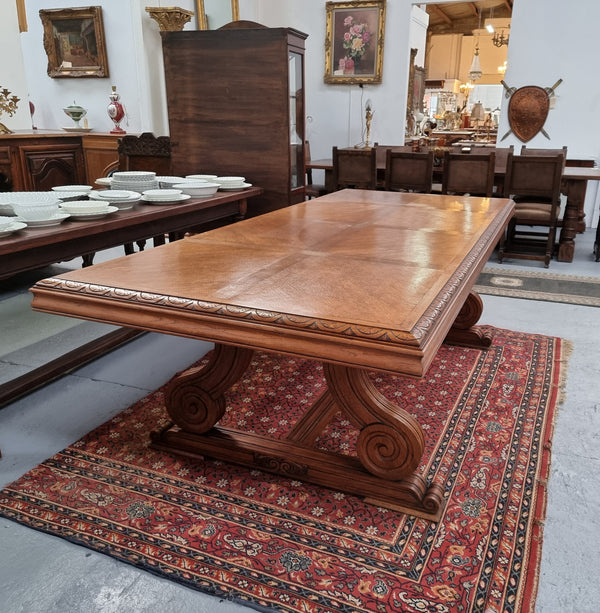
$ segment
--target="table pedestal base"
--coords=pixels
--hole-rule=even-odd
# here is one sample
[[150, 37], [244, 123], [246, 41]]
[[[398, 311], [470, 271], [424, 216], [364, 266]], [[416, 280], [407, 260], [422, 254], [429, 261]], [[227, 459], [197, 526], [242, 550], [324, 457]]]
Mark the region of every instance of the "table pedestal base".
[[[435, 521], [439, 520], [442, 511], [443, 489], [439, 484], [427, 485], [423, 477], [416, 472], [424, 450], [424, 436], [420, 426], [414, 417], [385, 398], [376, 388], [364, 370], [325, 363], [323, 369], [329, 388], [298, 421], [283, 440], [217, 426], [225, 411], [224, 392], [244, 373], [252, 358], [253, 350], [217, 345], [210, 361], [204, 368], [192, 368], [172, 380], [166, 389], [165, 400], [173, 424], [153, 436], [153, 447], [197, 458], [207, 456], [244, 465], [365, 497], [370, 503], [396, 509]], [[360, 429], [356, 444], [356, 456], [345, 456], [315, 448], [313, 443], [339, 409]]]
[[[443, 488], [438, 484], [428, 485], [417, 471], [424, 452], [425, 440], [421, 426], [412, 415], [383, 396], [363, 369], [324, 362], [323, 366], [327, 389], [296, 423], [285, 438], [274, 438], [224, 427], [218, 425], [226, 410], [225, 393], [244, 373], [250, 364], [254, 350], [217, 344], [210, 360], [204, 367], [191, 368], [174, 378], [167, 387], [165, 394], [166, 407], [173, 423], [152, 437], [153, 447], [197, 458], [207, 456], [255, 468], [364, 497], [370, 503], [399, 510], [438, 522], [442, 512]], [[477, 293], [471, 291], [446, 338], [447, 342], [484, 349], [491, 345], [491, 336], [475, 325], [483, 311], [483, 302]], [[356, 443], [356, 455], [352, 457], [318, 449], [314, 443], [338, 411], [342, 412], [359, 431]]]

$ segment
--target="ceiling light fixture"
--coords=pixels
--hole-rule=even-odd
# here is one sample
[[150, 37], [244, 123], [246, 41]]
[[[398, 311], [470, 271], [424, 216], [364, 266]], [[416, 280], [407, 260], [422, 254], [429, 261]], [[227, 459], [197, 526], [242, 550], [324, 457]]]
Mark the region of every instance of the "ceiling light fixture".
[[495, 47], [500, 47], [504, 45], [508, 45], [509, 41], [509, 36], [504, 37], [504, 30], [503, 30], [499, 33], [497, 32], [493, 34], [492, 41]]
[[479, 27], [477, 33], [477, 40], [476, 44], [473, 58], [471, 66], [469, 72], [469, 81], [475, 81], [482, 77], [482, 73], [479, 55], [479, 31], [481, 28], [481, 11], [479, 11]]

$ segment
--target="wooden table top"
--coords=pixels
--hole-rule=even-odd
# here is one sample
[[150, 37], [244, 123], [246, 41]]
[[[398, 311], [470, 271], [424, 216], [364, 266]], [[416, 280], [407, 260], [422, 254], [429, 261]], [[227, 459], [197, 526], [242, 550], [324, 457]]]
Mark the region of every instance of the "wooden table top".
[[417, 375], [423, 374], [456, 317], [510, 217], [514, 206], [512, 200], [355, 190], [344, 190], [140, 253], [40, 281], [32, 288], [34, 309], [246, 347], [258, 348], [345, 364]]

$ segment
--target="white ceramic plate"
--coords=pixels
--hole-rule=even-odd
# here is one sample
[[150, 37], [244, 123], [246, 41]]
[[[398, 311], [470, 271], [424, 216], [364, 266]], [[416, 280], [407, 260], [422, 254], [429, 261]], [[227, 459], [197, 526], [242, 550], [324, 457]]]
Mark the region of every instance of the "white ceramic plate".
[[221, 186], [220, 185], [219, 190], [224, 191], [236, 191], [246, 189], [252, 186], [252, 184], [248, 183], [243, 183], [243, 184], [233, 187], [227, 187]]
[[95, 180], [95, 184], [102, 186], [110, 186], [113, 180], [109, 177], [102, 177]]
[[119, 208], [115, 206], [108, 206], [107, 210], [100, 212], [94, 211], [95, 212], [78, 213], [74, 213], [70, 215], [73, 220], [90, 221], [103, 218], [119, 210]]
[[191, 196], [186, 194], [181, 194], [176, 198], [171, 199], [173, 200], [153, 200], [149, 199], [142, 194], [141, 199], [145, 204], [156, 205], [174, 204], [182, 202], [191, 198]]
[[66, 213], [58, 213], [48, 219], [43, 220], [24, 220], [28, 227], [46, 227], [58, 225], [71, 216], [70, 214]]
[[64, 185], [62, 186], [56, 186], [52, 187], [52, 191], [57, 192], [87, 192], [92, 190], [92, 186], [88, 185]]
[[90, 132], [94, 129], [90, 127], [87, 128], [83, 127], [69, 126], [67, 127], [63, 127], [62, 129], [69, 132]]
[[10, 235], [14, 233], [27, 227], [27, 224], [23, 222], [15, 221], [7, 227], [0, 231], [0, 237], [5, 237]]
[[113, 200], [126, 200], [130, 199], [132, 194], [138, 193], [127, 190], [104, 190], [96, 192], [94, 199]]

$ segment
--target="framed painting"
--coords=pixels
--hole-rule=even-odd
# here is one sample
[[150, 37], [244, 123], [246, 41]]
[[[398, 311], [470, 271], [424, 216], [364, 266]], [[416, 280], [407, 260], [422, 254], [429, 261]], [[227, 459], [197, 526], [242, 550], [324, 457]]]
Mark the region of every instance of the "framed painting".
[[48, 75], [53, 78], [72, 77], [109, 77], [102, 16], [102, 9], [99, 5], [90, 7], [59, 9], [43, 9], [38, 12], [43, 23], [44, 37], [44, 47], [48, 57]]
[[370, 83], [381, 83], [382, 77], [386, 0], [356, 0], [348, 2], [326, 2], [325, 80], [326, 83], [353, 84]]

